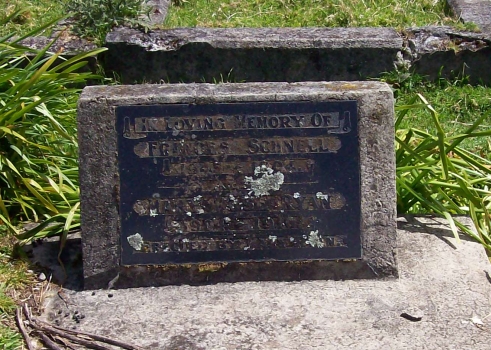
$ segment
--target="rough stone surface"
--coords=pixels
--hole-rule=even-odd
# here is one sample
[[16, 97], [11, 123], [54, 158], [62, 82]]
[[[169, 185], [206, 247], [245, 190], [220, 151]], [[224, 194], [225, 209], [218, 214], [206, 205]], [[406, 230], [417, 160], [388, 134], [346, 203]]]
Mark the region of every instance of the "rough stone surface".
[[[63, 56], [73, 56], [80, 53], [85, 52], [96, 49], [97, 47], [96, 45], [86, 40], [74, 37], [69, 36], [67, 37], [60, 37], [50, 48], [49, 52], [63, 52]], [[34, 37], [27, 38], [21, 41], [20, 44], [27, 47], [37, 50], [42, 50], [52, 42], [53, 38], [40, 36]]]
[[[104, 288], [114, 277], [119, 276], [115, 287], [161, 285], [172, 283], [196, 283], [238, 280], [279, 279], [365, 278], [397, 275], [395, 248], [395, 164], [393, 146], [393, 95], [388, 85], [378, 82], [312, 82], [308, 83], [261, 83], [239, 84], [182, 84], [172, 85], [104, 86], [85, 88], [80, 99], [78, 113], [78, 125], [80, 152], [80, 176], [85, 288]], [[215, 271], [205, 271], [194, 264], [186, 267], [179, 266], [173, 269], [148, 266], [120, 267], [119, 232], [120, 227], [118, 211], [119, 201], [119, 188], [114, 108], [119, 105], [186, 103], [198, 104], [247, 101], [324, 101], [328, 100], [356, 100], [358, 105], [361, 184], [361, 227], [363, 259], [352, 263], [313, 262], [313, 267], [300, 264], [283, 265], [283, 269], [278, 268], [279, 264], [230, 264]]]
[[491, 84], [491, 75], [487, 74], [482, 74], [482, 67], [491, 67], [491, 38], [490, 33], [481, 32], [481, 33], [457, 31], [450, 27], [422, 27], [420, 28], [410, 28], [405, 31], [406, 36], [404, 48], [400, 51], [404, 54], [400, 55], [398, 65], [403, 66], [409, 64], [417, 73], [425, 76], [431, 79], [436, 79], [440, 77], [450, 78], [468, 76], [471, 83], [480, 83]]
[[490, 265], [482, 247], [461, 237], [462, 243], [457, 243], [445, 220], [428, 217], [406, 217], [398, 220], [399, 279], [384, 280], [275, 282], [249, 282], [196, 286], [177, 286], [76, 292], [67, 290], [61, 293], [66, 303], [55, 294], [47, 298], [44, 319], [54, 323], [58, 320], [62, 326], [111, 337], [150, 349], [208, 349], [212, 350], [227, 349], [377, 349], [436, 349], [487, 350], [491, 341], [490, 325], [491, 302]]
[[487, 0], [446, 0], [451, 7], [456, 16], [465, 22], [472, 22], [476, 24], [480, 27], [483, 32], [487, 32], [491, 34], [491, 1]]
[[129, 29], [120, 28], [108, 34], [106, 46], [109, 50], [107, 68], [117, 73], [124, 83], [145, 82], [211, 82], [224, 80], [229, 82], [280, 81], [359, 80], [363, 78], [377, 76], [382, 72], [391, 70], [397, 53], [402, 46], [402, 38], [392, 28], [182, 28], [152, 31], [147, 33]]
[[163, 23], [167, 15], [170, 4], [170, 0], [147, 0], [143, 5], [148, 12], [148, 17], [146, 14], [141, 16], [141, 20], [150, 28], [160, 25]]

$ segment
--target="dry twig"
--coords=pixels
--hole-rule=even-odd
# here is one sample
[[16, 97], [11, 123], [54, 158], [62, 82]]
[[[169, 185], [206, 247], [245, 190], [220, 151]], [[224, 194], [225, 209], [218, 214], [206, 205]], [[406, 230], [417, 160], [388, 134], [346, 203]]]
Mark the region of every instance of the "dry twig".
[[21, 308], [18, 308], [16, 312], [16, 318], [17, 324], [22, 335], [29, 350], [34, 350], [33, 346], [32, 345], [32, 341], [23, 323], [23, 320]]
[[45, 345], [49, 347], [52, 350], [64, 350], [60, 347], [45, 334], [41, 332], [37, 332], [37, 333], [41, 338]]
[[[66, 329], [61, 327], [52, 325], [46, 322], [33, 318], [26, 304], [24, 304], [22, 309], [24, 314], [30, 325], [42, 339], [46, 346], [53, 350], [62, 350], [55, 341], [51, 340], [48, 334], [56, 340], [65, 345], [63, 346], [72, 348], [71, 343], [72, 342], [80, 344], [90, 349], [101, 350], [111, 350], [107, 347], [96, 342], [99, 342], [114, 345], [127, 350], [143, 350], [140, 347], [94, 334], [78, 331]], [[18, 311], [18, 319], [20, 316], [20, 320], [19, 324], [22, 323], [22, 316], [20, 308]], [[28, 337], [26, 330], [26, 336]], [[67, 345], [68, 342], [71, 345]]]

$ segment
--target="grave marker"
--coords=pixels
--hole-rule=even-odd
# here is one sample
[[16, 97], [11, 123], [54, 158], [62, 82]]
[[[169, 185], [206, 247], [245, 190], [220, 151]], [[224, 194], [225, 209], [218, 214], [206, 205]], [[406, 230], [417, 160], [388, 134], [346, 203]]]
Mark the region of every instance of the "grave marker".
[[[397, 275], [395, 256], [395, 208], [393, 134], [393, 97], [388, 85], [373, 82], [339, 83], [283, 83], [155, 85], [103, 87], [86, 87], [81, 97], [79, 108], [80, 167], [85, 284], [87, 288], [103, 287], [117, 275], [121, 287], [201, 282], [203, 277], [196, 278], [197, 271], [216, 281], [251, 279], [295, 279], [298, 271], [306, 278], [360, 278]], [[220, 263], [216, 274], [205, 266], [211, 263]], [[263, 277], [257, 274], [269, 269]]]

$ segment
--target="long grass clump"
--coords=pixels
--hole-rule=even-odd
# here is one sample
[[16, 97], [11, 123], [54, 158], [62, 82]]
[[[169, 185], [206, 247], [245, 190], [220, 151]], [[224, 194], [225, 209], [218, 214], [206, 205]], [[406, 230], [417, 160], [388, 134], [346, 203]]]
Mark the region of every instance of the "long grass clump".
[[[94, 56], [105, 49], [100, 49], [80, 54], [68, 59], [62, 58], [61, 53], [49, 53], [50, 46], [40, 51], [32, 50], [19, 44], [24, 38], [35, 35], [57, 21], [53, 21], [21, 37], [13, 39], [14, 35], [10, 34], [0, 38], [0, 219], [22, 243], [47, 235], [64, 234], [79, 224], [78, 147], [76, 136], [76, 104], [81, 87], [90, 79], [95, 77], [92, 73], [80, 71], [88, 63], [87, 58]], [[16, 224], [27, 221], [42, 222], [36, 228], [26, 233], [19, 230]], [[0, 26], [18, 13], [14, 13], [0, 22]]]
[[[421, 94], [417, 94], [408, 104], [397, 106], [396, 135], [396, 162], [397, 208], [399, 214], [411, 213], [416, 214], [435, 214], [446, 218], [456, 238], [459, 239], [458, 228], [483, 245], [488, 255], [491, 256], [491, 161], [475, 152], [470, 151], [462, 147], [463, 142], [476, 138], [486, 138], [491, 136], [491, 129], [481, 128], [483, 121], [490, 118], [490, 113], [477, 116], [472, 124], [458, 134], [453, 135], [445, 133], [439, 119], [439, 114]], [[432, 122], [436, 133], [431, 134], [416, 127], [400, 127], [410, 111], [425, 114]], [[472, 219], [475, 228], [469, 228], [453, 217], [456, 215], [466, 215]]]

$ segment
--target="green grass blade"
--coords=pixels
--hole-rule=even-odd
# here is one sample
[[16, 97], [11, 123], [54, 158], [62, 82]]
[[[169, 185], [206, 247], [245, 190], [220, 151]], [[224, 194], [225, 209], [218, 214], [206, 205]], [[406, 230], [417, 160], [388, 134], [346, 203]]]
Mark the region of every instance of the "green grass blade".
[[456, 225], [455, 224], [454, 220], [450, 214], [446, 211], [444, 211], [443, 214], [447, 220], [454, 235], [454, 236], [458, 243], [462, 243], [461, 242]]

